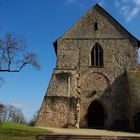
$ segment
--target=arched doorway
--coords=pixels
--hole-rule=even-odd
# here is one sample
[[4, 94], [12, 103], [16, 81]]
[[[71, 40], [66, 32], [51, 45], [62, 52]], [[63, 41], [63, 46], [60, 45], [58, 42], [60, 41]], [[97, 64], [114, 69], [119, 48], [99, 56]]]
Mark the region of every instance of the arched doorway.
[[93, 101], [90, 105], [88, 109], [87, 119], [88, 127], [89, 128], [99, 128], [100, 129], [104, 127], [104, 109], [101, 103], [97, 101]]

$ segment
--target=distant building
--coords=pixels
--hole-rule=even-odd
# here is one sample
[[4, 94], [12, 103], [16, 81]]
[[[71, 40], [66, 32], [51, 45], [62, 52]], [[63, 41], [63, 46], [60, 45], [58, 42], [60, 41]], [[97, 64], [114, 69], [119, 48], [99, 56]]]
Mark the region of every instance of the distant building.
[[93, 128], [116, 129], [121, 129], [132, 130], [137, 129], [140, 125], [140, 73], [138, 63], [138, 49], [140, 45], [140, 41], [131, 34], [101, 7], [97, 4], [92, 8], [83, 16], [80, 19], [73, 27], [57, 40], [54, 44], [57, 60], [56, 68], [54, 69], [52, 77], [37, 119], [36, 126], [59, 127]]

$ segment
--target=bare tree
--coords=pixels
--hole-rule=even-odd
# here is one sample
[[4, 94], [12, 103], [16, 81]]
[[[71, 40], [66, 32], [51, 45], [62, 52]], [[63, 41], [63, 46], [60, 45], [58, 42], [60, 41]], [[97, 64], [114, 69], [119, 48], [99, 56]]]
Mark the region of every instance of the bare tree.
[[1, 111], [1, 118], [3, 119], [0, 119], [4, 122], [10, 122], [21, 123], [25, 123], [26, 122], [22, 111], [21, 109], [16, 107], [12, 105], [4, 105], [3, 109]]
[[26, 122], [22, 111], [20, 108], [15, 107], [12, 109], [14, 109], [11, 114], [11, 121], [17, 123], [25, 123]]
[[12, 113], [14, 110], [14, 106], [12, 105], [4, 105], [3, 114], [3, 119], [4, 117], [3, 121], [6, 122], [10, 121], [11, 119]]
[[[26, 52], [26, 50], [25, 39], [21, 36], [16, 36], [12, 34], [8, 33], [9, 34], [6, 34], [5, 38], [0, 40], [0, 72], [19, 72], [27, 65], [32, 65], [34, 68], [39, 70], [40, 68], [40, 66], [38, 62], [37, 63], [38, 56], [35, 54], [31, 52], [32, 53]], [[0, 120], [5, 122], [8, 121], [13, 121], [19, 123], [20, 123], [25, 121], [24, 116], [21, 110], [22, 109], [18, 109], [14, 106], [10, 105], [1, 105], [0, 103]], [[0, 77], [0, 88], [4, 82], [3, 78]]]
[[0, 104], [0, 122], [3, 122], [4, 118], [4, 105], [2, 104]]
[[19, 36], [18, 37], [8, 33], [5, 38], [6, 39], [0, 40], [0, 72], [20, 72], [25, 66], [30, 64], [31, 65], [35, 68], [38, 69], [40, 68], [40, 66], [37, 61], [37, 55], [33, 53], [30, 53], [26, 52], [25, 41], [25, 39], [23, 37]]

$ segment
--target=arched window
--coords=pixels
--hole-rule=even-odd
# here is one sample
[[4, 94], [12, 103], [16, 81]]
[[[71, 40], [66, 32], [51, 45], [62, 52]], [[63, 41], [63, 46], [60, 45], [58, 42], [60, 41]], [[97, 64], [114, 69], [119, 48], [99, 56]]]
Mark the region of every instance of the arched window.
[[97, 43], [93, 46], [93, 47], [91, 51], [91, 66], [99, 67], [103, 66], [103, 50], [101, 46]]

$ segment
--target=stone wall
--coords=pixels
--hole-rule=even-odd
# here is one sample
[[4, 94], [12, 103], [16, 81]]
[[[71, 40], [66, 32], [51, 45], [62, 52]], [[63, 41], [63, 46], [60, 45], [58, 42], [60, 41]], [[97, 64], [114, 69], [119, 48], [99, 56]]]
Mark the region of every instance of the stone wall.
[[73, 97], [69, 98], [65, 97], [49, 96], [48, 98], [47, 95], [45, 99], [44, 97], [44, 100], [41, 111], [40, 111], [36, 124], [38, 126], [55, 127], [63, 127], [61, 128], [75, 127], [77, 114], [76, 113], [76, 109], [77, 99], [76, 99]]
[[[80, 20], [67, 32], [63, 36], [57, 40], [57, 62], [56, 67], [53, 73], [51, 81], [45, 96], [43, 104], [40, 111], [37, 124], [40, 126], [68, 127], [68, 124], [73, 125], [76, 123], [75, 112], [76, 107], [74, 101], [72, 106], [70, 106], [71, 99], [76, 98], [80, 99], [80, 127], [87, 127], [87, 114], [88, 108], [91, 103], [96, 100], [100, 102], [104, 108], [105, 114], [105, 128], [116, 128], [129, 129], [130, 125], [129, 126], [131, 112], [129, 108], [130, 108], [129, 92], [129, 86], [126, 71], [128, 71], [133, 67], [137, 67], [138, 64], [137, 59], [138, 55], [138, 51], [137, 40], [99, 6], [95, 6], [95, 7], [88, 11], [87, 14], [80, 18]], [[97, 67], [91, 66], [91, 51], [95, 43], [99, 43], [103, 49], [103, 67]], [[136, 93], [132, 85], [131, 86], [132, 95], [134, 92], [135, 98], [139, 100], [138, 89]], [[94, 25], [96, 21], [98, 24], [98, 28], [95, 32]], [[134, 103], [135, 108], [139, 108], [139, 101], [136, 101], [135, 105]]]
[[[92, 102], [96, 100], [100, 102], [102, 105], [104, 109], [105, 113], [105, 128], [111, 128], [118, 129], [116, 128], [125, 129], [129, 129], [129, 117], [128, 94], [128, 87], [126, 73], [124, 73], [117, 78], [116, 78], [112, 84], [109, 83], [108, 79], [106, 79], [104, 75], [98, 73], [94, 73], [94, 72], [89, 75], [89, 79], [90, 80], [86, 79], [87, 81], [85, 82], [92, 83], [93, 86], [88, 88], [92, 90], [86, 90], [88, 89], [82, 90], [81, 107], [81, 119], [80, 126], [83, 127], [88, 127], [87, 124], [87, 114], [88, 108]], [[96, 79], [97, 76], [98, 80], [96, 80]], [[92, 79], [94, 80], [92, 82], [91, 81]], [[84, 87], [86, 84], [82, 86]], [[95, 78], [95, 79], [92, 78], [93, 77]]]
[[52, 77], [50, 81], [50, 82], [47, 92], [46, 91], [47, 96], [62, 96], [67, 97], [74, 96], [74, 98], [76, 94], [76, 90], [75, 88], [77, 84], [76, 77], [77, 79], [77, 74], [76, 70], [71, 70], [67, 69], [69, 70], [55, 69], [57, 70], [54, 70]]
[[131, 103], [132, 111], [131, 109], [132, 113], [131, 111], [134, 121], [134, 125], [135, 129], [140, 131], [140, 70], [138, 69], [136, 70], [131, 70], [128, 74], [127, 73], [129, 82], [130, 94]]
[[[65, 51], [71, 46], [78, 51], [73, 52], [73, 56], [75, 60], [75, 63], [72, 63], [73, 59], [69, 59], [69, 61], [65, 61], [65, 57], [58, 56], [59, 58], [57, 68], [62, 69], [77, 69], [79, 76], [80, 97], [81, 101], [81, 116], [80, 127], [88, 127], [86, 117], [88, 107], [92, 101], [97, 100], [101, 102], [106, 109], [105, 128], [116, 128], [129, 129], [129, 117], [128, 98], [127, 91], [128, 86], [126, 83], [125, 71], [129, 71], [132, 65], [137, 65], [137, 48], [133, 46], [131, 42], [127, 39], [106, 39], [94, 40], [90, 39], [88, 40], [84, 39], [80, 40], [71, 40], [64, 39], [57, 43], [61, 46], [59, 51], [65, 55], [63, 56], [69, 56], [69, 51]], [[101, 68], [97, 68], [90, 66], [90, 52], [92, 48], [97, 41], [102, 47], [104, 52], [104, 66]], [[87, 98], [88, 95], [94, 92], [95, 90], [96, 94], [91, 97]], [[63, 58], [63, 66], [59, 65]], [[73, 45], [70, 43], [73, 42]]]
[[[128, 128], [129, 120], [129, 110], [128, 106], [129, 102], [127, 78], [125, 74], [126, 71], [129, 71], [132, 66], [137, 66], [138, 49], [136, 40], [132, 38], [130, 34], [129, 34], [107, 14], [102, 12], [97, 8], [92, 8], [87, 14], [80, 18], [80, 20], [67, 32], [57, 41], [57, 53], [58, 61], [56, 69], [72, 69], [76, 70], [79, 75], [78, 85], [80, 88], [79, 92], [79, 96], [81, 100], [81, 118], [80, 127], [87, 127], [87, 123], [86, 116], [88, 108], [92, 101], [97, 100], [101, 102], [104, 107], [106, 111], [106, 115], [105, 126], [107, 128], [113, 128], [117, 127]], [[91, 56], [90, 56], [92, 48], [96, 42], [102, 46], [103, 50], [103, 63], [104, 63], [103, 67], [98, 68], [91, 66]], [[98, 30], [94, 32], [94, 22], [98, 22]], [[119, 122], [121, 126], [119, 126]]]

